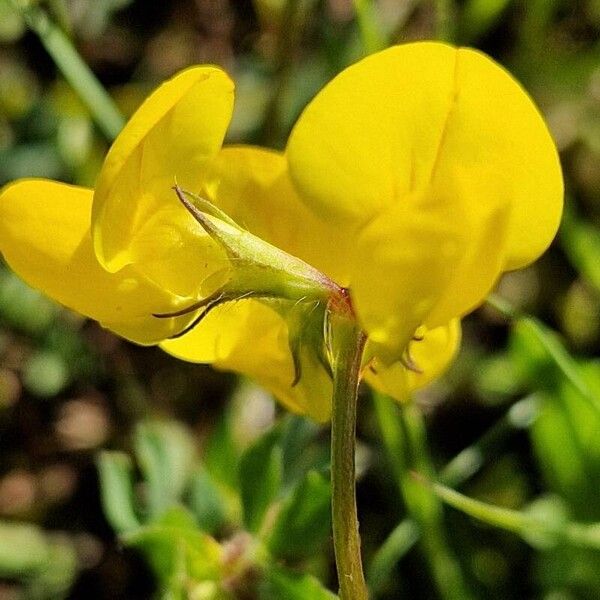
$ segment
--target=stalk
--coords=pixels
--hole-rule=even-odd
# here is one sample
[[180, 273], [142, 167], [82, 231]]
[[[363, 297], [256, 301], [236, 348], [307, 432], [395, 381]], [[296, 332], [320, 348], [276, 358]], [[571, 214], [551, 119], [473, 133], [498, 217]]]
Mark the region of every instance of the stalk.
[[441, 41], [452, 42], [454, 37], [452, 18], [453, 12], [453, 4], [452, 0], [435, 0], [434, 8], [435, 12], [434, 19], [435, 19], [434, 26], [436, 38]]
[[37, 34], [41, 42], [67, 81], [76, 92], [90, 111], [92, 116], [109, 141], [113, 140], [121, 130], [124, 124], [124, 120], [111, 97], [81, 57], [71, 41], [67, 36], [48, 16], [43, 10], [34, 5], [16, 0], [9, 0], [10, 4], [22, 14], [28, 27]]
[[334, 546], [339, 584], [339, 595], [341, 600], [367, 600], [368, 596], [362, 565], [355, 490], [355, 450], [357, 399], [361, 360], [366, 338], [358, 326], [352, 314], [334, 312], [331, 316], [334, 387], [333, 392], [331, 447], [332, 512]]
[[415, 524], [420, 535], [421, 547], [440, 597], [446, 600], [468, 600], [473, 597], [467, 587], [460, 569], [460, 565], [447, 542], [447, 537], [444, 527], [441, 502], [424, 488], [410, 475], [413, 469], [431, 479], [435, 476], [425, 436], [424, 424], [416, 406], [410, 405], [399, 408], [392, 399], [375, 393], [375, 411], [382, 433], [383, 440], [402, 496], [406, 505], [410, 522]]

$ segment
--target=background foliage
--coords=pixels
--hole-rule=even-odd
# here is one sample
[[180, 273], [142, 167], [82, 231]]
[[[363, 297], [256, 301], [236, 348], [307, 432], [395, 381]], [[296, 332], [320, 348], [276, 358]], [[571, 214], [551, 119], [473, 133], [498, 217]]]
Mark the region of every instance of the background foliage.
[[[600, 40], [599, 0], [379, 0], [168, 0], [48, 0], [38, 5], [73, 43], [126, 115], [132, 112], [156, 83], [189, 64], [211, 62], [224, 66], [237, 80], [237, 105], [229, 139], [281, 147], [300, 109], [330, 77], [369, 50], [396, 42], [437, 37], [480, 48], [510, 68], [542, 107], [561, 151], [567, 187], [567, 209], [561, 231], [551, 251], [533, 267], [504, 278], [497, 293], [518, 311], [484, 307], [466, 320], [463, 350], [448, 375], [401, 410], [383, 398], [361, 397], [358, 498], [367, 575], [375, 598], [541, 598], [559, 600], [600, 598]], [[87, 598], [216, 598], [330, 599], [336, 586], [329, 526], [328, 432], [304, 419], [282, 413], [261, 389], [210, 369], [181, 363], [155, 349], [135, 347], [51, 303], [0, 265], [0, 599]], [[11, 3], [0, 0], [0, 184], [18, 177], [43, 176], [92, 186], [109, 142]], [[445, 487], [430, 488], [432, 478], [478, 501], [470, 502]]]

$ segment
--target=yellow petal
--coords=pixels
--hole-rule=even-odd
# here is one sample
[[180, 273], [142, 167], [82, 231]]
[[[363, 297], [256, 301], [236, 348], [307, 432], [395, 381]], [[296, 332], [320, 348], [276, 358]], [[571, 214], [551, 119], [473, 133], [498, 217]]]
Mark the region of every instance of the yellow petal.
[[499, 65], [478, 51], [460, 47], [457, 51], [455, 100], [449, 115], [431, 184], [432, 194], [437, 193], [451, 185], [469, 201], [473, 211], [480, 214], [489, 211], [489, 204], [503, 199], [511, 208], [504, 268], [519, 268], [535, 260], [548, 246], [556, 233], [560, 220], [563, 201], [563, 186], [561, 168], [556, 148], [542, 117], [530, 98], [515, 79]]
[[[473, 179], [467, 174], [461, 178], [457, 170], [454, 177], [443, 181], [439, 179], [432, 188], [437, 199], [442, 203], [449, 206], [456, 203], [456, 197], [461, 199], [462, 215], [458, 220], [460, 227], [458, 234], [462, 239], [463, 251], [457, 263], [445, 265], [451, 275], [445, 287], [441, 290], [431, 311], [424, 320], [426, 325], [431, 328], [438, 327], [455, 317], [461, 317], [477, 307], [490, 292], [496, 283], [504, 267], [509, 235], [509, 223], [511, 216], [511, 207], [500, 190], [490, 189], [485, 203], [478, 202], [478, 190], [472, 185]], [[472, 208], [477, 206], [481, 207], [480, 211]]]
[[101, 267], [94, 255], [90, 230], [92, 190], [45, 180], [22, 180], [6, 186], [0, 194], [0, 250], [9, 266], [30, 285], [40, 290], [63, 305], [100, 322], [105, 326], [127, 338], [140, 343], [153, 343], [183, 328], [185, 319], [156, 319], [151, 313], [174, 311], [179, 301], [141, 277], [131, 267], [111, 275]]
[[[371, 56], [343, 71], [318, 94], [305, 110], [293, 130], [287, 150], [291, 176], [302, 199], [318, 214], [353, 223], [358, 230], [350, 285], [361, 321], [373, 339], [391, 349], [400, 347], [418, 321], [434, 327], [465, 314], [481, 303], [503, 270], [521, 266], [537, 257], [549, 244], [557, 229], [562, 203], [562, 180], [555, 147], [541, 116], [525, 92], [507, 72], [483, 54], [438, 43], [424, 42], [395, 47]], [[422, 218], [417, 212], [428, 206], [429, 215]]]
[[234, 371], [249, 376], [267, 389], [291, 411], [301, 414], [306, 414], [320, 422], [326, 421], [330, 414], [332, 383], [324, 369], [312, 355], [305, 351], [301, 355], [302, 377], [296, 386], [292, 387], [294, 368], [288, 340], [288, 329], [285, 320], [274, 310], [257, 300], [247, 299], [217, 307], [193, 330], [181, 338], [163, 341], [161, 348], [180, 359], [200, 363], [209, 363], [218, 368]]
[[405, 401], [409, 398], [412, 391], [422, 388], [444, 373], [457, 353], [460, 343], [460, 324], [459, 320], [454, 320], [443, 326], [428, 330], [424, 327], [420, 328], [418, 332], [423, 339], [412, 341], [409, 346], [410, 357], [416, 366], [420, 369], [420, 373], [408, 369], [398, 361], [387, 367], [376, 360], [372, 363], [373, 369], [366, 367], [364, 374], [365, 380], [375, 389], [400, 401]]
[[218, 206], [237, 222], [255, 235], [314, 266], [342, 285], [348, 284], [350, 249], [354, 243], [351, 233], [346, 231], [337, 223], [317, 217], [299, 198], [289, 178], [286, 159], [281, 153], [250, 146], [225, 147], [208, 166], [203, 178], [205, 183], [201, 194]]
[[447, 288], [462, 255], [466, 241], [462, 230], [463, 216], [450, 205], [415, 198], [408, 202], [395, 204], [369, 223], [356, 239], [353, 257], [354, 267], [351, 276], [351, 297], [359, 320], [373, 342], [380, 346], [379, 356], [389, 363], [399, 358], [416, 329], [433, 309], [442, 291]]
[[397, 46], [370, 56], [346, 69], [330, 82], [305, 109], [292, 131], [287, 148], [291, 175], [302, 196], [318, 213], [364, 222], [392, 203], [401, 202], [406, 195], [422, 189], [428, 185], [447, 117], [454, 97], [455, 50], [450, 46], [431, 42]]
[[[111, 148], [99, 177], [93, 204], [93, 225], [94, 247], [101, 263], [112, 273], [131, 263], [141, 263], [156, 283], [180, 294], [193, 295], [194, 290], [188, 274], [194, 272], [196, 285], [218, 269], [210, 259], [219, 254], [210, 240], [181, 206], [171, 188], [176, 182], [188, 191], [198, 191], [204, 164], [218, 152], [231, 116], [233, 99], [233, 83], [223, 71], [215, 67], [203, 66], [183, 71], [157, 89], [132, 117]], [[181, 272], [187, 270], [188, 277], [180, 276]]]

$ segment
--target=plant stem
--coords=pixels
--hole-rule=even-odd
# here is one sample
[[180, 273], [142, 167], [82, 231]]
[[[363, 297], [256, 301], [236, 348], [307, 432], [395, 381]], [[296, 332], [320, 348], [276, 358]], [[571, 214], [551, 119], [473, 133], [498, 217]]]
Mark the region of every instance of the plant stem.
[[353, 0], [353, 3], [358, 24], [363, 48], [366, 54], [371, 54], [383, 49], [387, 45], [385, 37], [380, 29], [372, 0]]
[[[451, 487], [457, 487], [476, 474], [490, 458], [509, 434], [519, 429], [527, 428], [535, 421], [540, 411], [540, 399], [533, 395], [516, 402], [503, 417], [477, 440], [454, 457], [439, 473], [439, 481]], [[403, 519], [395, 528], [374, 555], [368, 573], [367, 579], [369, 588], [374, 594], [384, 587], [394, 567], [421, 537], [421, 529], [415, 520], [409, 516]], [[382, 398], [375, 398], [376, 413], [390, 460], [398, 477], [403, 477], [407, 469], [402, 453], [397, 414], [393, 406]]]
[[600, 401], [580, 373], [577, 363], [564, 346], [555, 332], [535, 317], [521, 313], [506, 300], [495, 295], [490, 295], [487, 300], [488, 304], [496, 309], [505, 317], [511, 321], [513, 329], [519, 329], [521, 336], [525, 336], [530, 340], [534, 340], [558, 368], [562, 374], [578, 392], [594, 411], [600, 414]]
[[110, 96], [78, 53], [70, 40], [60, 28], [52, 22], [44, 11], [34, 6], [19, 2], [15, 0], [10, 0], [13, 7], [22, 14], [29, 28], [36, 33], [47, 51], [65, 78], [88, 108], [95, 121], [109, 140], [113, 140], [121, 130], [124, 124], [124, 119]]
[[435, 0], [435, 34], [437, 39], [441, 41], [452, 42], [454, 37], [452, 23], [452, 0]]
[[399, 523], [392, 531], [380, 547], [376, 551], [373, 556], [367, 572], [367, 579], [369, 588], [375, 597], [381, 592], [387, 583], [400, 557], [404, 556], [417, 542], [420, 538], [421, 532], [419, 527], [413, 519], [407, 518]]
[[355, 489], [355, 443], [358, 387], [362, 355], [366, 338], [359, 328], [352, 315], [333, 313], [331, 317], [334, 383], [333, 396], [331, 444], [332, 514], [334, 546], [339, 584], [340, 600], [367, 600], [368, 595], [362, 567]]
[[410, 404], [399, 409], [392, 400], [379, 394], [374, 394], [375, 409], [382, 432], [384, 443], [409, 515], [420, 533], [421, 544], [440, 597], [446, 600], [466, 600], [472, 597], [466, 585], [458, 562], [447, 542], [444, 528], [441, 502], [431, 493], [423, 493], [424, 489], [418, 490], [419, 485], [410, 474], [412, 469], [430, 478], [434, 478], [434, 471], [426, 440], [423, 420], [417, 408]]
[[288, 88], [292, 74], [294, 55], [302, 37], [306, 15], [302, 8], [302, 3], [298, 0], [287, 0], [282, 16], [281, 27], [277, 44], [275, 60], [275, 69], [273, 75], [273, 92], [266, 108], [262, 126], [261, 141], [265, 146], [278, 147], [282, 145], [282, 137], [285, 132], [283, 110]]
[[515, 403], [504, 415], [477, 440], [460, 452], [439, 471], [439, 481], [450, 487], [455, 487], [460, 485], [477, 473], [488, 458], [492, 457], [504, 440], [515, 430], [526, 429], [536, 421], [541, 409], [541, 400], [535, 394], [524, 398]]
[[404, 0], [402, 7], [398, 16], [398, 20], [394, 25], [388, 36], [388, 40], [390, 44], [397, 44], [404, 40], [405, 27], [414, 12], [418, 7], [420, 3], [420, 0]]
[[[441, 596], [447, 600], [465, 600], [473, 598], [465, 583], [459, 562], [447, 542], [443, 519], [443, 512], [440, 503], [433, 500], [432, 496], [419, 498], [417, 494], [411, 498], [417, 501], [411, 510], [421, 524], [423, 547]], [[412, 463], [418, 472], [434, 474], [434, 470], [426, 438], [425, 424], [418, 408], [413, 403], [402, 407], [401, 414], [401, 420], [405, 433], [409, 452], [412, 457]]]
[[548, 520], [548, 516], [496, 506], [468, 497], [444, 485], [423, 479], [420, 483], [431, 488], [437, 496], [447, 504], [468, 515], [485, 523], [519, 535], [533, 546], [538, 545], [545, 549], [560, 542], [571, 544], [576, 547], [600, 549], [600, 523], [588, 523], [570, 522], [559, 519], [554, 522]]
[[502, 314], [506, 319], [513, 319], [519, 317], [519, 312], [517, 308], [512, 305], [509, 301], [495, 294], [490, 294], [486, 300], [486, 303]]

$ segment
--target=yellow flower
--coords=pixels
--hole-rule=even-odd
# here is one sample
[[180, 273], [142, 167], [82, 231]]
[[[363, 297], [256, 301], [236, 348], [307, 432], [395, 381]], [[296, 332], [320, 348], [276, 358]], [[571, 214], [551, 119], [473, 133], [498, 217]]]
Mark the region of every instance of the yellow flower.
[[549, 245], [556, 232], [561, 215], [563, 190], [561, 170], [555, 146], [538, 110], [520, 86], [503, 68], [478, 51], [429, 41], [393, 47], [362, 60], [337, 76], [309, 104], [293, 129], [287, 148], [290, 174], [298, 193], [315, 214], [326, 215], [352, 241], [344, 275], [359, 320], [386, 366], [402, 355], [418, 327], [436, 329], [466, 314], [481, 303], [504, 271], [520, 268], [535, 260]]
[[[139, 108], [111, 147], [100, 173], [95, 191], [47, 180], [24, 179], [5, 186], [0, 195], [0, 250], [9, 266], [27, 282], [64, 305], [97, 321], [125, 338], [141, 344], [161, 344], [164, 349], [178, 357], [244, 373], [266, 386], [289, 408], [323, 421], [328, 418], [332, 383], [326, 366], [308, 342], [298, 324], [301, 311], [294, 304], [290, 307], [249, 297], [214, 307], [198, 327], [177, 338], [204, 310], [187, 311], [188, 307], [218, 290], [231, 277], [232, 263], [223, 248], [203, 230], [182, 205], [172, 188], [174, 184], [201, 194], [227, 211], [228, 215], [271, 242], [289, 241], [287, 247], [293, 251], [300, 238], [296, 229], [307, 211], [298, 203], [283, 171], [286, 163], [280, 154], [249, 147], [220, 148], [232, 113], [233, 83], [223, 71], [214, 67], [189, 68], [162, 85]], [[289, 347], [300, 339], [294, 358]], [[307, 228], [315, 220], [306, 214]], [[159, 315], [186, 313], [168, 318]], [[303, 376], [292, 386], [298, 373]]]
[[[9, 265], [31, 285], [135, 343], [156, 344], [177, 357], [247, 374], [272, 391], [290, 409], [323, 421], [329, 417], [331, 388], [322, 329], [327, 301], [320, 283], [348, 287], [359, 322], [369, 335], [363, 376], [374, 385], [400, 399], [441, 373], [459, 344], [458, 318], [480, 303], [503, 270], [522, 266], [542, 252], [554, 234], [560, 214], [561, 180], [554, 146], [534, 106], [510, 76], [480, 53], [432, 43], [399, 46], [372, 56], [343, 72], [314, 99], [295, 126], [286, 154], [247, 146], [221, 147], [232, 112], [233, 84], [217, 67], [195, 67], [182, 72], [156, 90], [132, 117], [107, 154], [95, 191], [44, 180], [22, 180], [6, 186], [0, 196], [0, 249]], [[264, 283], [261, 272], [284, 272], [288, 266], [293, 278]]]

